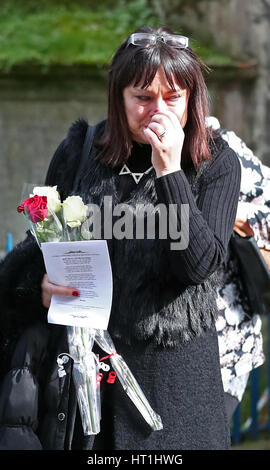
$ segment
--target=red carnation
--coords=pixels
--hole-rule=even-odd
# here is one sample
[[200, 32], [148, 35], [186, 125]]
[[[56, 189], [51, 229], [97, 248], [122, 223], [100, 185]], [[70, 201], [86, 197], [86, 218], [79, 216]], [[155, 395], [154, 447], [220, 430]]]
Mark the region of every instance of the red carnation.
[[35, 196], [27, 199], [19, 206], [18, 206], [17, 210], [20, 214], [20, 212], [24, 212], [26, 209], [29, 214], [31, 221], [34, 223], [40, 222], [46, 218], [48, 214], [47, 201], [47, 197], [45, 196], [41, 196], [35, 195]]

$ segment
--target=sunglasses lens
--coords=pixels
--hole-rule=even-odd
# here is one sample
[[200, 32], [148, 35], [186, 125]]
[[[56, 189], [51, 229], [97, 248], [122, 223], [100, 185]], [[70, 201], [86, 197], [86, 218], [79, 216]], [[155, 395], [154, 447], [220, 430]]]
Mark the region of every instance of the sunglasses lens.
[[142, 46], [142, 47], [150, 45], [155, 44], [156, 40], [156, 37], [152, 35], [146, 34], [140, 33], [142, 34], [134, 34], [133, 39], [133, 44], [135, 45]]
[[138, 39], [137, 41], [137, 38], [135, 42], [134, 40], [134, 45], [141, 46], [143, 47], [148, 46], [155, 43], [156, 42], [152, 40], [152, 41], [148, 39]]
[[170, 46], [177, 48], [186, 48], [188, 45], [186, 38], [176, 37], [169, 37], [171, 38], [166, 38], [166, 43]]

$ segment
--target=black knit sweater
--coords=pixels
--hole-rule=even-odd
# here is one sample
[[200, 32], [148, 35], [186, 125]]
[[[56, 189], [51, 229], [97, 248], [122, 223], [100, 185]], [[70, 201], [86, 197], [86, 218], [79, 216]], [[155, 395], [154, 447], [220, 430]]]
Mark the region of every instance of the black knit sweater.
[[[196, 202], [191, 189], [189, 173], [182, 170], [174, 172], [162, 177], [156, 178], [155, 183], [159, 203], [174, 204], [179, 208], [184, 204], [189, 204], [189, 247], [185, 250], [169, 250], [169, 260], [174, 273], [181, 283], [187, 284], [191, 281], [197, 284], [203, 281], [208, 274], [217, 268], [225, 257], [227, 247], [234, 223], [235, 213], [231, 209], [239, 195], [239, 187], [241, 175], [241, 167], [234, 153], [222, 138], [218, 137], [216, 141], [215, 148], [217, 155], [209, 165], [202, 181], [200, 195]], [[135, 142], [127, 166], [134, 173], [142, 173], [151, 167], [151, 146]], [[119, 183], [120, 198], [123, 203], [136, 188], [137, 184], [129, 173], [121, 176]], [[181, 211], [177, 210], [177, 226], [179, 232], [181, 228]], [[212, 197], [217, 193], [220, 197]], [[235, 172], [230, 172], [233, 166]]]

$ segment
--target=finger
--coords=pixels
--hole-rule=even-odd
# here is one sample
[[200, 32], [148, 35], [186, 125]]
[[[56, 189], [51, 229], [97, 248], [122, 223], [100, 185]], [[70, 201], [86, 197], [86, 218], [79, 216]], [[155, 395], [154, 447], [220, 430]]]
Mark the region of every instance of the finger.
[[160, 124], [156, 122], [150, 122], [149, 126], [148, 124], [148, 128], [149, 128], [158, 136], [164, 132], [165, 131], [165, 127]]
[[181, 125], [177, 116], [175, 113], [168, 111], [159, 111], [153, 115], [150, 122], [157, 122], [166, 127], [171, 123], [177, 130]]
[[160, 148], [161, 142], [158, 138], [156, 134], [151, 128], [147, 127], [145, 128], [144, 129], [144, 133], [149, 143], [150, 144], [155, 148]]
[[80, 295], [78, 290], [71, 287], [57, 285], [50, 282], [47, 274], [45, 274], [42, 283], [42, 289], [44, 293], [44, 295], [50, 296], [55, 295], [72, 296], [76, 296]]
[[155, 123], [156, 124], [158, 124], [164, 128], [169, 128], [173, 126], [174, 128], [174, 125], [170, 119], [169, 118], [169, 117], [164, 114], [163, 115], [159, 114], [155, 114], [151, 119], [148, 125], [148, 126]]
[[79, 296], [79, 292], [77, 289], [69, 287], [56, 285], [51, 283], [50, 292], [51, 290], [51, 295], [71, 296]]

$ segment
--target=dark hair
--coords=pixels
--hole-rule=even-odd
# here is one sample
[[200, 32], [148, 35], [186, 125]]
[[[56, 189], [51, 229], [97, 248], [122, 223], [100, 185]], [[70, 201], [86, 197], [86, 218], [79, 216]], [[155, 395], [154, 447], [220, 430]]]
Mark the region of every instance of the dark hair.
[[[210, 158], [208, 139], [210, 133], [205, 127], [205, 119], [208, 114], [208, 93], [202, 71], [208, 69], [190, 48], [178, 49], [167, 45], [162, 41], [158, 41], [153, 45], [145, 47], [131, 45], [126, 47], [127, 39], [115, 53], [109, 71], [108, 108], [108, 117], [106, 123], [104, 138], [97, 144], [102, 148], [99, 156], [102, 161], [113, 166], [121, 165], [126, 162], [130, 154], [132, 146], [132, 141], [125, 112], [123, 96], [123, 90], [133, 82], [135, 86], [142, 82], [143, 89], [151, 84], [159, 67], [163, 68], [169, 84], [173, 90], [175, 81], [181, 88], [189, 89], [188, 118], [185, 127], [185, 137], [181, 162], [182, 166], [186, 166], [193, 161], [194, 166], [198, 167], [201, 162]], [[145, 32], [158, 35], [175, 34], [166, 28], [159, 28], [141, 27], [134, 32]]]

